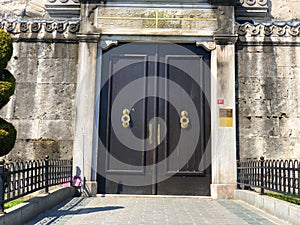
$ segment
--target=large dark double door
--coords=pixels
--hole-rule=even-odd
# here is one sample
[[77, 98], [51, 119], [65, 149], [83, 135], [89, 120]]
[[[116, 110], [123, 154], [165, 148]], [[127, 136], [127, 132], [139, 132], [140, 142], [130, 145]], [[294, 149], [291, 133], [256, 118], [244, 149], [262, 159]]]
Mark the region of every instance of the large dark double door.
[[187, 195], [210, 195], [210, 185], [211, 181], [210, 168], [210, 148], [209, 144], [210, 134], [210, 73], [209, 69], [210, 61], [210, 54], [204, 50], [193, 45], [178, 45], [163, 43], [133, 43], [120, 45], [103, 53], [102, 62], [102, 75], [100, 113], [98, 164], [98, 179], [99, 193], [126, 194], [164, 194]]

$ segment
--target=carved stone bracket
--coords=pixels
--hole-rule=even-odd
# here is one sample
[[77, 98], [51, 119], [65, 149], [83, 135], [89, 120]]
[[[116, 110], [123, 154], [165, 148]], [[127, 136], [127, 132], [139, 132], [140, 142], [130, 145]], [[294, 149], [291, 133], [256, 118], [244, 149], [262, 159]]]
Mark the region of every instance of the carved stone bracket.
[[108, 40], [101, 40], [100, 45], [100, 46], [102, 50], [106, 50], [113, 46], [117, 46], [118, 45], [118, 41]]
[[[80, 26], [79, 21], [48, 21], [36, 20], [24, 21], [0, 19], [0, 28], [6, 31], [11, 34], [13, 38], [19, 38], [17, 39], [23, 38], [27, 39], [34, 38], [39, 38], [43, 39], [45, 35], [49, 34], [53, 34], [57, 39], [59, 35], [63, 37], [63, 39], [71, 39], [76, 38], [76, 34], [79, 30]], [[35, 35], [32, 34], [39, 34]]]
[[239, 41], [242, 42], [272, 42], [276, 43], [281, 42], [281, 43], [286, 42], [286, 43], [295, 42], [296, 38], [297, 39], [299, 43], [300, 35], [300, 23], [287, 23], [277, 22], [279, 23], [273, 22], [275, 23], [263, 24], [253, 24], [247, 23], [243, 24], [238, 27], [237, 32], [239, 36]]
[[215, 49], [216, 47], [216, 43], [214, 42], [196, 42], [196, 46], [199, 47], [199, 46], [204, 47], [207, 51], [211, 51]]

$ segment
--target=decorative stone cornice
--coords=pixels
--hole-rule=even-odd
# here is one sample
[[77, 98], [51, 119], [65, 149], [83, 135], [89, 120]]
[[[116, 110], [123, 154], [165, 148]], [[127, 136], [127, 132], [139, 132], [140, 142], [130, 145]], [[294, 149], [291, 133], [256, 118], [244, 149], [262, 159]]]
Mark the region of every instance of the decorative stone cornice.
[[238, 33], [241, 36], [266, 36], [270, 37], [271, 36], [282, 37], [284, 36], [299, 37], [300, 31], [300, 22], [298, 23], [293, 24], [287, 23], [283, 23], [275, 24], [277, 23], [265, 24], [256, 24], [256, 25], [248, 23], [243, 24], [239, 26]]
[[63, 40], [76, 39], [76, 34], [79, 30], [80, 23], [76, 20], [70, 21], [46, 20], [29, 20], [31, 21], [23, 20], [18, 20], [0, 19], [0, 28], [10, 33], [13, 39], [43, 39], [52, 39]]
[[47, 2], [45, 5], [45, 7], [50, 16], [52, 17], [67, 18], [74, 17], [78, 18], [80, 15], [80, 1], [78, 0], [47, 0]]
[[254, 20], [264, 20], [270, 17], [268, 8], [270, 0], [237, 0], [237, 6], [236, 4], [235, 14], [236, 20], [240, 20], [243, 21], [251, 19]]
[[258, 7], [267, 6], [268, 2], [268, 0], [239, 0], [240, 4], [242, 4], [243, 7]]
[[295, 22], [282, 22], [264, 23], [256, 24], [246, 23], [238, 26], [237, 32], [239, 36], [239, 41], [242, 42], [249, 43], [262, 42], [266, 43], [268, 42], [284, 44], [291, 43], [296, 43], [300, 44], [300, 21]]

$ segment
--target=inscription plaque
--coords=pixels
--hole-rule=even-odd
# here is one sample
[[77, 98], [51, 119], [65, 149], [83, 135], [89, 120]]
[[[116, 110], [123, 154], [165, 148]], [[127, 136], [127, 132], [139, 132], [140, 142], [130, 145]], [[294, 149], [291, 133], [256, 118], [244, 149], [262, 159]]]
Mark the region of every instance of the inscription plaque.
[[154, 34], [168, 34], [172, 33], [174, 35], [195, 35], [207, 32], [207, 33], [215, 31], [217, 28], [216, 9], [212, 8], [203, 8], [179, 6], [174, 6], [170, 7], [162, 6], [161, 7], [148, 5], [146, 6], [139, 5], [131, 6], [109, 5], [111, 6], [99, 6], [97, 12], [97, 27], [101, 29], [103, 33], [113, 34], [132, 33], [142, 32], [145, 34], [149, 33]]

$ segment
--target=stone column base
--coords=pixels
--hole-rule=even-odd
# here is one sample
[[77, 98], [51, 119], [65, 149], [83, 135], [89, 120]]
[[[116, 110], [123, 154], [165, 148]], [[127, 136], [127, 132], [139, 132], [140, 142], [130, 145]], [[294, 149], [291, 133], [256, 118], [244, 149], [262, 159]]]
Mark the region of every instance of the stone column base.
[[234, 198], [234, 190], [236, 190], [237, 184], [211, 184], [211, 195], [212, 199], [230, 199]]
[[85, 181], [85, 185], [83, 191], [83, 193], [82, 193], [84, 197], [96, 197], [97, 191], [97, 182], [95, 181]]

